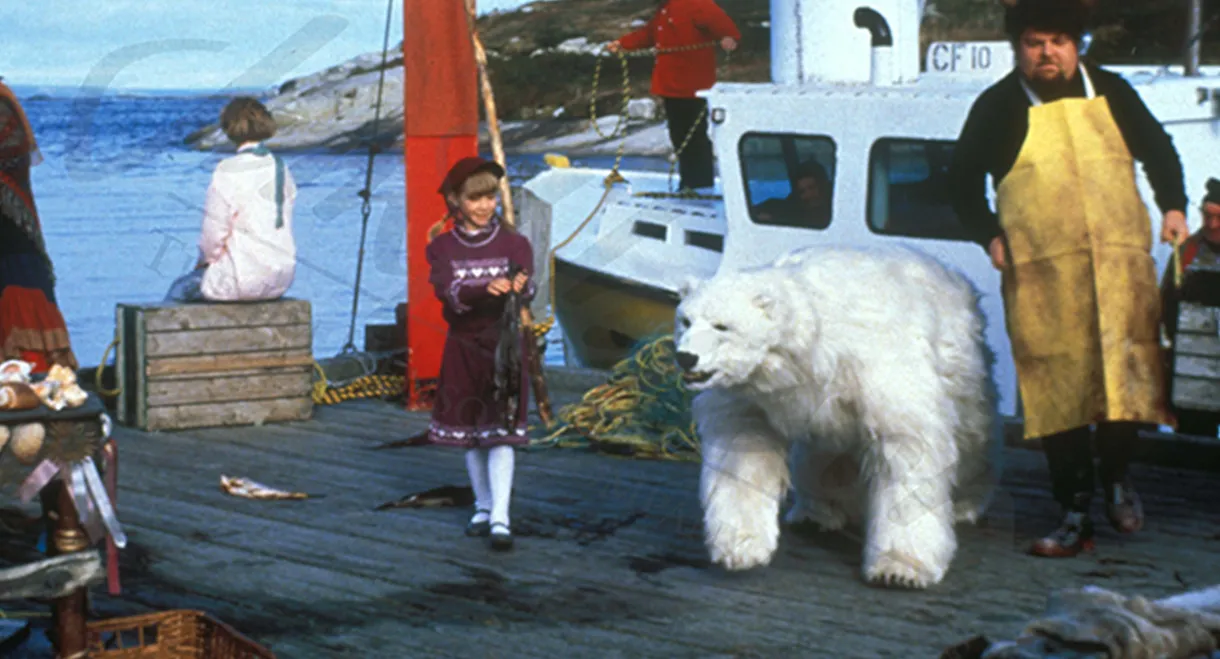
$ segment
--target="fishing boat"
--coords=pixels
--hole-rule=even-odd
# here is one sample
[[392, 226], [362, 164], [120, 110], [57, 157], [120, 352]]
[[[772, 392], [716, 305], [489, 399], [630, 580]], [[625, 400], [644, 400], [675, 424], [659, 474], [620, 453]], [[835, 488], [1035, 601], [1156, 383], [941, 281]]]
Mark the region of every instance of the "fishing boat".
[[[719, 83], [701, 95], [709, 101], [710, 129], [719, 171], [714, 194], [692, 199], [669, 194], [666, 174], [619, 170], [622, 180], [607, 187], [608, 170], [554, 167], [526, 182], [522, 221], [549, 218], [554, 238], [554, 311], [565, 338], [565, 358], [570, 365], [609, 368], [641, 341], [670, 331], [682, 281], [764, 263], [791, 249], [817, 243], [857, 245], [901, 244], [928, 252], [964, 274], [981, 291], [987, 342], [995, 354], [1001, 412], [1016, 416], [1018, 408], [1015, 370], [1005, 329], [999, 277], [981, 247], [969, 240], [950, 204], [948, 170], [954, 143], [973, 102], [985, 88], [1012, 70], [1014, 53], [1007, 42], [938, 42], [920, 51], [923, 2], [877, 0], [865, 8], [846, 0], [771, 0], [772, 81], [767, 83]], [[1173, 138], [1183, 161], [1188, 193], [1214, 174], [1215, 153], [1220, 152], [1220, 70], [1202, 70], [1188, 61], [1184, 66], [1107, 66], [1130, 81]], [[829, 218], [760, 213], [760, 203], [791, 194], [798, 164], [814, 158], [826, 170], [832, 187]], [[1136, 172], [1158, 236], [1161, 216], [1142, 170]], [[1153, 251], [1159, 269], [1166, 267], [1171, 249], [1159, 244]], [[1189, 210], [1189, 226], [1199, 227], [1198, 210]]]

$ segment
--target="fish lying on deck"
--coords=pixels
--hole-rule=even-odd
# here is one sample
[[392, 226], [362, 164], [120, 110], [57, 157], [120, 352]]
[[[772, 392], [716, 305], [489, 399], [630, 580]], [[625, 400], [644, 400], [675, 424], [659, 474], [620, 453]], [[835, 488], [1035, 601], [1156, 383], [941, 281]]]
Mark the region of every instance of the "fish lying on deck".
[[474, 496], [470, 486], [462, 487], [447, 485], [422, 492], [406, 495], [400, 499], [379, 505], [375, 510], [383, 510], [397, 508], [465, 507], [474, 505]]
[[222, 491], [233, 496], [259, 500], [298, 500], [310, 498], [310, 495], [302, 492], [291, 492], [270, 487], [249, 479], [238, 477], [229, 477], [222, 474], [220, 478], [220, 484]]

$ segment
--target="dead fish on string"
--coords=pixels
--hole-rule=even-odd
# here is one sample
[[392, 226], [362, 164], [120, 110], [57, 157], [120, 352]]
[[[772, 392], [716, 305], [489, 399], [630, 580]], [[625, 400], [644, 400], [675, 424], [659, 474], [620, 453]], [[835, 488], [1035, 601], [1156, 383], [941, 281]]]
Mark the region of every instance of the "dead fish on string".
[[[506, 295], [505, 306], [500, 321], [500, 331], [494, 358], [494, 399], [503, 415], [504, 427], [510, 433], [514, 431], [517, 425], [521, 392], [521, 368], [523, 361], [521, 346], [522, 339], [521, 316], [522, 301], [519, 294], [510, 290]], [[512, 280], [524, 269], [518, 264], [512, 264], [507, 279]]]
[[375, 510], [382, 510], [398, 508], [427, 508], [450, 507], [466, 507], [474, 504], [474, 497], [471, 487], [467, 486], [462, 487], [447, 485], [422, 492], [407, 495], [396, 501], [388, 502], [380, 505]]
[[230, 495], [245, 498], [260, 500], [299, 500], [311, 498], [309, 494], [301, 492], [291, 492], [274, 488], [246, 478], [238, 477], [229, 477], [222, 474], [220, 478], [221, 490]]

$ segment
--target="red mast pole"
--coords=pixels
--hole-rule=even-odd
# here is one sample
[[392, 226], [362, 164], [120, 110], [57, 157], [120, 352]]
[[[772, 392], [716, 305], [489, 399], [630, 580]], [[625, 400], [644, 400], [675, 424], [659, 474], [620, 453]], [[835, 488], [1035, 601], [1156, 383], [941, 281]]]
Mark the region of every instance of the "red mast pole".
[[428, 409], [432, 398], [426, 394], [428, 382], [438, 377], [445, 336], [441, 307], [428, 280], [429, 270], [425, 257], [429, 228], [442, 218], [447, 210], [437, 188], [451, 165], [461, 158], [478, 154], [478, 123], [477, 70], [468, 29], [465, 5], [461, 0], [404, 0], [404, 144], [408, 285], [406, 403], [408, 409]]

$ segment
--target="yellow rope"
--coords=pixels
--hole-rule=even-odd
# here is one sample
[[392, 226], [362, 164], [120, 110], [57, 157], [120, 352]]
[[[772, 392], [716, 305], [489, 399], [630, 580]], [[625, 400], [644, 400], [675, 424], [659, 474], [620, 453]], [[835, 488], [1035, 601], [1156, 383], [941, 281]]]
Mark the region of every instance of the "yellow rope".
[[46, 618], [51, 616], [51, 614], [46, 612], [26, 611], [8, 611], [0, 610], [0, 619], [12, 619], [16, 620], [34, 618]]
[[1175, 288], [1180, 289], [1182, 285], [1184, 273], [1181, 261], [1181, 242], [1174, 241], [1173, 246], [1173, 253], [1172, 257], [1173, 263]]
[[312, 398], [315, 404], [322, 405], [336, 404], [343, 401], [364, 398], [396, 396], [403, 392], [405, 385], [405, 376], [370, 374], [358, 377], [341, 386], [334, 386], [328, 379], [324, 370], [319, 363], [315, 361], [313, 367], [319, 378], [313, 383]]
[[530, 442], [536, 448], [567, 448], [588, 446], [615, 447], [610, 453], [627, 453], [634, 457], [674, 460], [700, 460], [700, 447], [694, 422], [690, 418], [690, 393], [682, 384], [680, 371], [674, 363], [672, 336], [667, 335], [652, 341], [614, 367], [609, 381], [588, 391], [579, 403], [566, 406], [559, 411], [558, 417], [562, 425], [550, 435]]
[[[108, 345], [105, 349], [95, 372], [95, 389], [101, 395], [107, 397], [113, 397], [119, 395], [122, 390], [120, 386], [113, 389], [106, 389], [103, 385], [103, 375], [108, 357], [111, 351], [120, 345], [121, 340], [116, 331], [115, 338]], [[117, 380], [117, 361], [116, 363], [116, 382]]]

